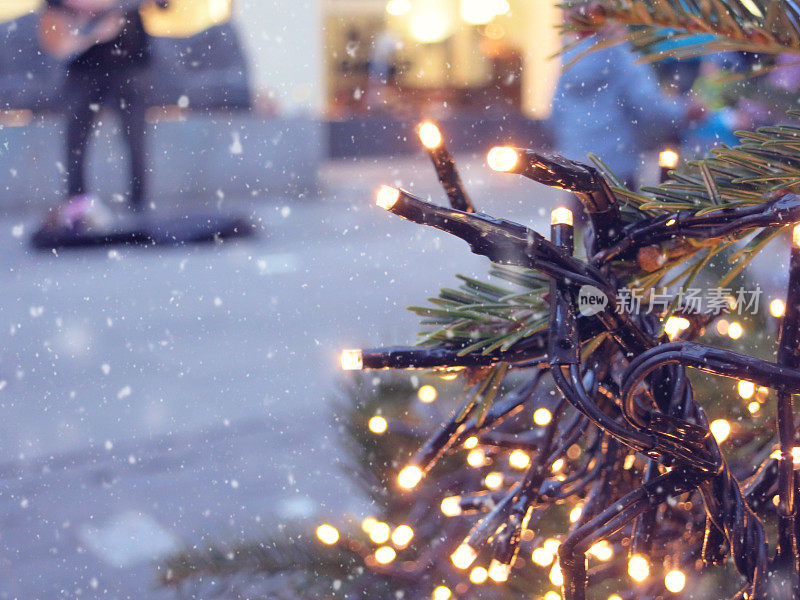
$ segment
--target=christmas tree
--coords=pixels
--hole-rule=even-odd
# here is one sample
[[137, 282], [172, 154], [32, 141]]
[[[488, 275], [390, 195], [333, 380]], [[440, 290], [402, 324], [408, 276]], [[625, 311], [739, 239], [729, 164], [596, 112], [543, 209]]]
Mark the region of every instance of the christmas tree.
[[[357, 477], [382, 511], [361, 524], [345, 520], [246, 544], [184, 552], [161, 565], [162, 582], [199, 596], [196, 585], [224, 582], [229, 596], [275, 595], [274, 585], [302, 598], [542, 598], [549, 600], [684, 598], [800, 599], [796, 465], [800, 460], [792, 397], [800, 391], [800, 225], [800, 125], [791, 112], [786, 123], [738, 133], [740, 143], [671, 170], [660, 186], [631, 190], [593, 156], [589, 165], [521, 148], [496, 147], [486, 156], [490, 168], [574, 193], [588, 222], [576, 245], [573, 210], [555, 209], [548, 238], [524, 225], [476, 212], [436, 125], [427, 121], [418, 129], [451, 205], [446, 208], [387, 185], [378, 190], [376, 204], [396, 216], [455, 235], [491, 261], [490, 282], [461, 277], [458, 288], [446, 288], [426, 306], [414, 308], [423, 326], [418, 346], [344, 351], [341, 364], [345, 370], [380, 371], [357, 380], [343, 409]], [[615, 42], [631, 41], [647, 59], [734, 50], [761, 54], [800, 53], [800, 9], [793, 2], [651, 0], [636, 2], [606, 0], [572, 6], [566, 30], [597, 31], [610, 20], [630, 26]], [[759, 312], [746, 266], [771, 242], [791, 246], [786, 295]], [[660, 41], [688, 39], [673, 51], [656, 50]], [[425, 407], [433, 398], [442, 418]], [[763, 335], [741, 336], [746, 328]]]

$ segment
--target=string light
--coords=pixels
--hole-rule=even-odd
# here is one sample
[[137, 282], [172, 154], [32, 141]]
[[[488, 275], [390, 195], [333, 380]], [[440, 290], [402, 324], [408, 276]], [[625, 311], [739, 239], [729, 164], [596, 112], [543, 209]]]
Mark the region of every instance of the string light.
[[434, 123], [427, 121], [420, 124], [418, 128], [418, 133], [420, 140], [425, 147], [429, 149], [434, 149], [440, 146], [442, 142], [442, 136], [438, 127]]
[[550, 410], [546, 408], [540, 408], [535, 410], [533, 414], [533, 420], [535, 424], [541, 426], [545, 426], [549, 424], [552, 420], [552, 414]]
[[[386, 5], [386, 12], [393, 16], [401, 16], [406, 14], [410, 12], [412, 8], [410, 0], [389, 0]], [[435, 599], [438, 600], [444, 600], [442, 599]]]
[[421, 402], [426, 403], [430, 403], [434, 402], [437, 397], [437, 391], [435, 387], [431, 385], [424, 385], [419, 388], [418, 393], [418, 397]]
[[422, 470], [415, 465], [409, 465], [402, 469], [398, 475], [398, 483], [401, 488], [408, 489], [413, 489], [421, 481], [423, 474]]
[[342, 370], [362, 370], [363, 366], [363, 357], [361, 349], [347, 349], [342, 351], [340, 361]]
[[607, 540], [601, 540], [594, 544], [589, 548], [588, 553], [594, 555], [598, 560], [605, 561], [610, 560], [613, 556], [613, 550]]
[[372, 526], [367, 533], [371, 540], [376, 544], [383, 544], [389, 539], [391, 530], [388, 524], [376, 521]]
[[497, 489], [501, 487], [503, 483], [503, 475], [498, 472], [492, 472], [487, 474], [484, 480], [484, 484], [488, 489], [493, 490]]
[[460, 496], [449, 496], [451, 497], [446, 497], [441, 501], [440, 508], [441, 511], [445, 516], [452, 517], [460, 515], [462, 512], [460, 504], [461, 500]]
[[726, 419], [718, 419], [710, 422], [709, 428], [717, 443], [722, 443], [730, 436], [731, 430], [731, 425]]
[[769, 309], [773, 317], [779, 318], [784, 316], [785, 312], [785, 302], [780, 299], [775, 299], [770, 302]]
[[672, 341], [681, 331], [688, 329], [691, 325], [690, 321], [683, 317], [670, 316], [666, 321], [664, 327], [665, 332]]
[[414, 536], [414, 531], [409, 525], [400, 525], [393, 531], [391, 538], [393, 544], [399, 548], [402, 548], [408, 545]]
[[635, 462], [636, 457], [632, 454], [628, 454], [625, 458], [623, 464], [623, 469], [628, 470], [630, 470], [633, 466]]
[[577, 522], [579, 520], [582, 513], [582, 505], [577, 505], [570, 511], [569, 518], [570, 522], [573, 523]]
[[467, 464], [474, 468], [480, 467], [484, 465], [486, 461], [486, 457], [484, 451], [480, 449], [476, 449], [469, 452], [467, 456]]
[[452, 594], [451, 590], [446, 586], [437, 586], [433, 591], [432, 596], [432, 600], [448, 600], [451, 598]]
[[551, 225], [566, 225], [573, 226], [573, 212], [565, 207], [558, 207], [551, 212]]
[[493, 559], [490, 564], [488, 571], [489, 577], [494, 581], [499, 583], [507, 581], [509, 577], [511, 569], [511, 565], [502, 563], [495, 559]]
[[376, 434], [382, 434], [387, 430], [388, 426], [386, 419], [381, 416], [377, 415], [371, 418], [368, 422], [368, 427], [370, 431]]
[[381, 564], [387, 564], [392, 562], [396, 557], [396, 551], [392, 548], [387, 546], [383, 546], [376, 550], [374, 556], [376, 561]]
[[659, 166], [663, 168], [673, 169], [677, 166], [679, 159], [678, 153], [673, 150], [669, 149], [665, 149], [659, 153]]
[[543, 543], [543, 548], [550, 553], [554, 558], [557, 553], [560, 546], [560, 541], [553, 538], [549, 538]]
[[741, 398], [746, 399], [750, 399], [755, 393], [755, 385], [752, 381], [740, 380], [737, 385], [737, 391]]
[[619, 595], [615, 594], [610, 595], [607, 600], [622, 600], [622, 599]]
[[[792, 460], [794, 464], [800, 464], [800, 447], [793, 447], [791, 450]], [[770, 454], [770, 457], [779, 460], [781, 459], [781, 454], [780, 450], [776, 450]]]
[[397, 202], [400, 196], [400, 190], [396, 188], [384, 185], [379, 188], [379, 189], [376, 195], [376, 205], [386, 210], [391, 209]]
[[743, 328], [741, 324], [737, 322], [732, 322], [728, 328], [727, 334], [731, 339], [736, 340], [742, 336], [743, 332]]
[[520, 450], [514, 450], [509, 456], [508, 460], [510, 465], [514, 468], [519, 469], [523, 469], [527, 468], [530, 464], [530, 458], [528, 454]]
[[364, 532], [368, 534], [371, 530], [378, 522], [375, 518], [371, 517], [366, 517], [362, 522], [361, 527]]
[[679, 593], [684, 589], [686, 582], [686, 576], [681, 570], [671, 570], [665, 576], [664, 583], [667, 590], [673, 593]]
[[796, 225], [793, 230], [793, 237], [792, 235], [793, 243], [794, 245], [800, 247], [800, 225]]
[[631, 578], [638, 582], [642, 582], [648, 578], [650, 573], [650, 566], [648, 561], [643, 555], [634, 554], [629, 558], [628, 565], [628, 573]]
[[468, 568], [473, 563], [477, 557], [477, 552], [468, 544], [464, 541], [451, 555], [451, 561], [455, 567], [464, 570]]
[[537, 547], [532, 553], [531, 557], [533, 562], [538, 565], [542, 567], [546, 567], [551, 565], [555, 558], [554, 554], [550, 552], [544, 547]]
[[545, 595], [543, 599], [544, 600], [561, 600], [561, 597], [557, 592], [550, 590]]
[[473, 449], [477, 446], [479, 441], [477, 437], [473, 436], [470, 436], [464, 441], [463, 446], [466, 449]]
[[761, 407], [760, 403], [756, 401], [754, 401], [749, 403], [747, 407], [749, 412], [752, 414], [755, 414], [759, 412]]
[[327, 545], [334, 545], [339, 539], [339, 533], [337, 529], [331, 525], [327, 524], [323, 524], [316, 528], [316, 535], [320, 541]]
[[725, 319], [721, 319], [716, 322], [716, 328], [718, 335], [724, 336], [728, 335], [728, 331], [730, 326], [730, 322]]
[[556, 473], [563, 469], [565, 462], [563, 458], [560, 458], [553, 462], [553, 463], [551, 467], [552, 472]]
[[564, 582], [563, 575], [562, 571], [558, 562], [556, 561], [553, 565], [549, 573], [549, 578], [552, 584], [556, 586], [562, 586]]
[[479, 585], [487, 581], [489, 576], [487, 570], [484, 568], [479, 566], [472, 569], [469, 576], [470, 581], [474, 584]]
[[516, 150], [507, 146], [499, 146], [491, 149], [487, 155], [487, 163], [492, 170], [502, 172], [510, 172], [517, 164], [519, 160], [519, 156]]

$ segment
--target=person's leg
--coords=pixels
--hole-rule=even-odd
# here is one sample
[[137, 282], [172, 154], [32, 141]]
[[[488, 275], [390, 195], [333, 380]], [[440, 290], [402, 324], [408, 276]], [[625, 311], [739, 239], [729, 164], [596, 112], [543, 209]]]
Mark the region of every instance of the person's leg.
[[130, 162], [130, 199], [131, 207], [135, 210], [143, 210], [146, 199], [146, 112], [145, 103], [136, 90], [130, 78], [128, 76], [120, 83], [118, 97], [116, 101], [121, 120], [123, 133], [128, 147]]
[[67, 194], [69, 198], [87, 193], [85, 178], [85, 164], [88, 141], [95, 117], [95, 111], [100, 99], [100, 93], [95, 82], [91, 78], [80, 74], [68, 73], [65, 86], [66, 110], [66, 154]]

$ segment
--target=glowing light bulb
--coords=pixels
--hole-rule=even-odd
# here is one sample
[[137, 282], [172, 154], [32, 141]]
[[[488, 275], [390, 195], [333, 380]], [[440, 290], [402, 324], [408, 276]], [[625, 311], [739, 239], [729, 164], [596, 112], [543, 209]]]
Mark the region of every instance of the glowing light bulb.
[[484, 465], [486, 460], [485, 453], [480, 449], [473, 449], [467, 456], [467, 464], [471, 466], [476, 468]]
[[484, 485], [489, 489], [493, 490], [497, 489], [501, 487], [503, 483], [503, 475], [498, 472], [491, 472], [485, 477], [484, 481]]
[[407, 525], [400, 525], [393, 531], [391, 538], [393, 544], [399, 548], [402, 548], [408, 545], [414, 536], [414, 532], [412, 528]]
[[415, 465], [409, 465], [401, 470], [398, 475], [398, 482], [399, 486], [405, 489], [413, 489], [421, 481], [423, 474], [422, 470]]
[[545, 595], [543, 599], [544, 600], [561, 600], [561, 597], [557, 592], [550, 590]]
[[488, 579], [489, 575], [486, 569], [482, 567], [474, 567], [470, 573], [469, 578], [472, 583], [478, 585], [484, 583]]
[[552, 567], [549, 573], [549, 578], [552, 584], [556, 586], [562, 586], [564, 581], [563, 578], [563, 574], [559, 564], [555, 562]]
[[544, 542], [543, 547], [544, 549], [554, 556], [556, 555], [560, 546], [560, 542], [553, 538], [549, 538]]
[[731, 339], [736, 340], [742, 336], [743, 332], [743, 327], [738, 322], [734, 322], [729, 325], [728, 329], [727, 334]]
[[386, 7], [386, 12], [393, 16], [400, 16], [408, 13], [411, 9], [411, 4], [410, 0], [388, 0]]
[[634, 454], [630, 454], [626, 456], [623, 464], [623, 468], [626, 470], [630, 470], [633, 466], [635, 464], [635, 460], [636, 458]]
[[550, 410], [546, 408], [538, 408], [533, 414], [533, 420], [535, 424], [541, 426], [545, 426], [552, 421], [552, 414]]
[[495, 559], [493, 559], [490, 564], [488, 571], [489, 577], [496, 582], [504, 582], [508, 580], [511, 569], [511, 564], [504, 564]]
[[371, 530], [378, 522], [375, 518], [371, 517], [366, 517], [362, 522], [361, 527], [364, 532], [368, 534]]
[[446, 586], [437, 586], [433, 591], [432, 596], [432, 600], [448, 600], [451, 598], [452, 594], [451, 590]]
[[462, 512], [460, 504], [461, 496], [451, 496], [443, 499], [440, 505], [440, 509], [443, 514], [449, 517], [459, 516]]
[[722, 320], [717, 321], [716, 326], [717, 333], [722, 336], [727, 336], [730, 325], [729, 321], [724, 319], [720, 319]]
[[642, 582], [649, 577], [650, 569], [649, 563], [645, 557], [641, 555], [636, 554], [631, 556], [628, 562], [628, 573], [631, 578], [638, 582]]
[[573, 214], [571, 210], [565, 207], [558, 207], [551, 212], [551, 225], [573, 225]]
[[487, 163], [492, 170], [502, 172], [509, 172], [516, 166], [519, 160], [519, 156], [516, 150], [510, 147], [504, 146], [499, 146], [491, 149], [487, 155]]
[[569, 517], [570, 522], [574, 523], [579, 520], [582, 513], [582, 506], [578, 505], [573, 508], [570, 512]]
[[775, 299], [770, 302], [769, 308], [770, 312], [774, 317], [778, 318], [782, 317], [785, 313], [785, 302], [780, 299]]
[[542, 567], [546, 567], [551, 565], [555, 558], [554, 554], [550, 552], [543, 547], [540, 547], [535, 549], [532, 553], [531, 558], [534, 563]]
[[468, 543], [462, 543], [451, 555], [451, 561], [455, 567], [463, 570], [468, 568], [473, 563], [477, 557], [477, 553]]
[[677, 166], [679, 159], [679, 155], [674, 151], [670, 149], [665, 149], [659, 153], [659, 166], [663, 168], [673, 169]]
[[563, 469], [565, 462], [563, 458], [560, 458], [553, 462], [553, 463], [551, 467], [551, 470], [555, 473]]
[[731, 430], [731, 425], [726, 419], [718, 419], [710, 422], [709, 428], [712, 434], [718, 443], [722, 443], [730, 436]]
[[342, 370], [363, 370], [363, 355], [361, 349], [347, 349], [342, 351], [340, 361]]
[[484, 25], [490, 22], [496, 15], [495, 8], [492, 2], [485, 0], [461, 0], [460, 7], [460, 14], [463, 20], [468, 23], [474, 25]]
[[686, 576], [681, 570], [671, 570], [665, 576], [664, 583], [667, 590], [674, 593], [678, 593], [684, 589], [686, 582]]
[[478, 444], [478, 438], [474, 436], [470, 436], [464, 441], [463, 446], [466, 449], [474, 449]]
[[602, 561], [610, 560], [613, 556], [613, 550], [608, 542], [604, 540], [601, 540], [593, 545], [589, 548], [588, 552], [593, 555], [597, 558]]
[[760, 403], [756, 401], [754, 401], [749, 403], [747, 407], [749, 412], [752, 414], [755, 414], [759, 412], [761, 407]]
[[376, 561], [380, 564], [387, 564], [393, 561], [396, 557], [396, 551], [390, 547], [386, 546], [382, 546], [376, 550], [374, 556]]
[[755, 384], [752, 382], [744, 380], [739, 380], [737, 387], [737, 391], [741, 398], [746, 399], [750, 399], [755, 393]]
[[514, 468], [519, 469], [523, 469], [527, 468], [530, 464], [530, 457], [525, 452], [518, 450], [514, 450], [509, 456], [508, 460], [510, 465]]
[[[792, 460], [794, 464], [800, 463], [800, 447], [793, 447], [791, 450]], [[781, 456], [780, 450], [775, 450], [769, 457], [780, 460]]]
[[437, 391], [435, 387], [431, 385], [424, 385], [419, 388], [418, 393], [418, 397], [421, 402], [426, 403], [430, 403], [434, 402], [437, 397]]
[[619, 595], [615, 594], [610, 595], [607, 600], [622, 600], [622, 599]]
[[368, 535], [375, 544], [383, 544], [389, 539], [391, 530], [388, 524], [376, 521], [368, 532]]
[[438, 127], [433, 123], [429, 121], [421, 123], [418, 129], [418, 133], [420, 140], [425, 147], [429, 149], [434, 149], [440, 146], [442, 142], [442, 136]]
[[385, 432], [388, 428], [388, 424], [385, 418], [381, 416], [377, 415], [371, 418], [368, 422], [368, 427], [370, 431], [376, 434], [381, 434]]
[[796, 246], [800, 246], [800, 225], [796, 225], [793, 230], [793, 237], [792, 235], [793, 242]]
[[316, 535], [320, 541], [327, 545], [334, 545], [339, 539], [339, 533], [336, 528], [328, 524], [323, 524], [316, 528]]
[[386, 210], [390, 210], [398, 200], [400, 196], [400, 192], [399, 189], [384, 185], [379, 188], [376, 197], [376, 205]]
[[664, 329], [670, 339], [675, 338], [679, 332], [688, 329], [691, 324], [689, 320], [682, 317], [670, 316], [665, 323]]

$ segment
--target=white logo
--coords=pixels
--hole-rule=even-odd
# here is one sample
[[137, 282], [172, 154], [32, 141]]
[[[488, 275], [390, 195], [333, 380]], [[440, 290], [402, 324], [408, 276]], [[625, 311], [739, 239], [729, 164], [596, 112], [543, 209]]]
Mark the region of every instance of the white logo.
[[599, 289], [590, 285], [585, 285], [580, 288], [578, 295], [578, 309], [581, 315], [586, 316], [596, 315], [604, 310], [608, 304], [608, 297]]

